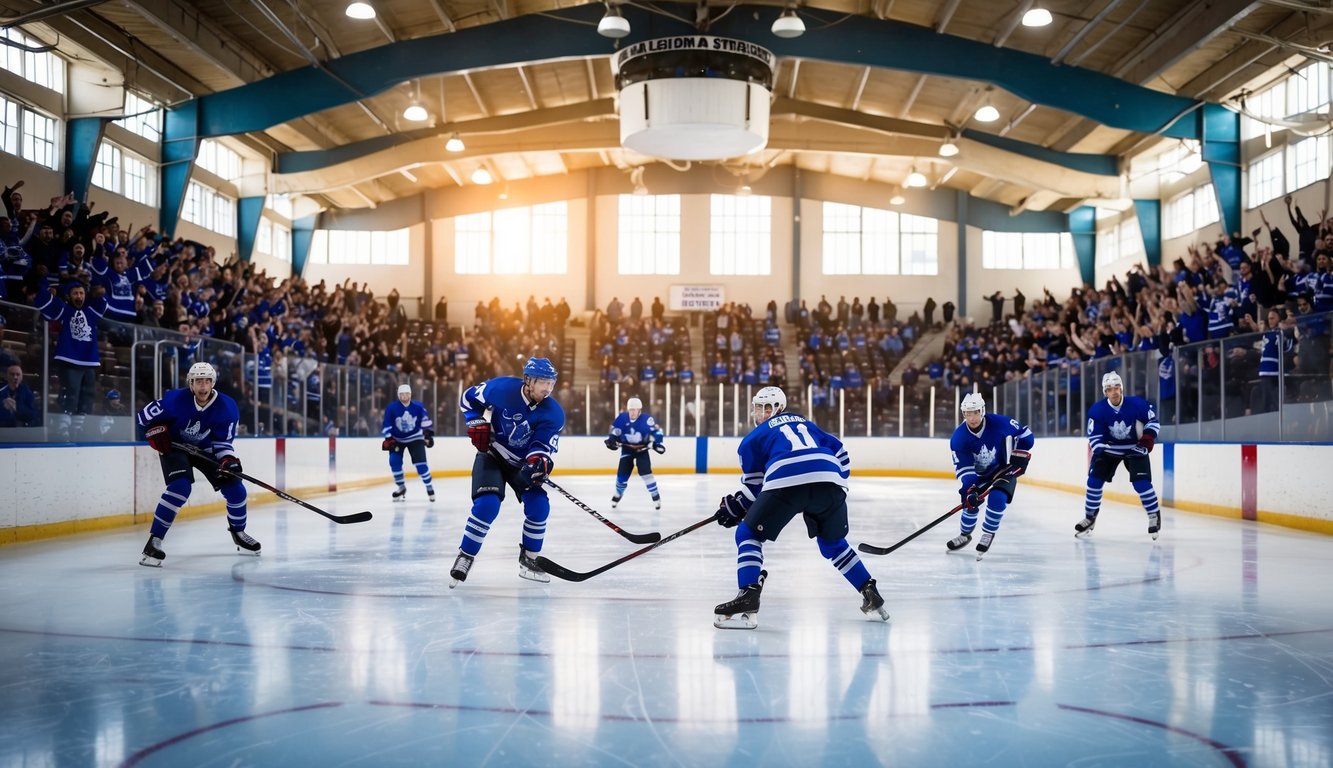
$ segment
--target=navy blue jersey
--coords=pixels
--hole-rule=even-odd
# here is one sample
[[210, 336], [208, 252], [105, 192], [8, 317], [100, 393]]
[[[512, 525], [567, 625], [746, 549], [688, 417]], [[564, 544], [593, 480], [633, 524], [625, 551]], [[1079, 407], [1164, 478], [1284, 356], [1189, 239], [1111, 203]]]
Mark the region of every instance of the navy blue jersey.
[[460, 400], [460, 408], [467, 420], [484, 416], [492, 425], [493, 449], [511, 465], [519, 467], [529, 455], [544, 455], [551, 458], [557, 451], [559, 438], [565, 422], [564, 410], [553, 398], [548, 396], [535, 406], [522, 394], [523, 380], [517, 377], [498, 377], [466, 389]]
[[1155, 407], [1144, 398], [1125, 395], [1119, 408], [1113, 407], [1107, 399], [1098, 400], [1089, 410], [1087, 424], [1087, 436], [1090, 447], [1095, 451], [1103, 448], [1107, 454], [1123, 456], [1143, 452], [1135, 448], [1139, 436], [1136, 422], [1143, 422], [1143, 431], [1156, 435], [1160, 428]]
[[1292, 351], [1295, 342], [1288, 332], [1280, 330], [1270, 330], [1263, 333], [1263, 342], [1258, 375], [1262, 377], [1275, 377], [1279, 376], [1280, 357]]
[[191, 444], [203, 449], [216, 458], [234, 455], [233, 444], [239, 419], [239, 409], [231, 397], [215, 390], [207, 406], [199, 407], [192, 392], [187, 388], [168, 390], [160, 399], [150, 402], [137, 414], [136, 421], [142, 433], [148, 427], [160, 424], [167, 425], [173, 441]]
[[742, 473], [743, 491], [750, 502], [763, 490], [826, 482], [835, 483], [846, 490], [850, 473], [849, 457], [841, 441], [820, 429], [816, 424], [797, 414], [784, 412], [770, 418], [749, 432], [738, 447]]
[[412, 400], [405, 406], [395, 398], [386, 408], [383, 420], [382, 433], [384, 437], [391, 437], [400, 442], [412, 442], [424, 439], [423, 430], [433, 431], [433, 421], [421, 402]]
[[981, 480], [988, 479], [1008, 465], [1014, 450], [1030, 450], [1035, 442], [1033, 434], [1027, 426], [1004, 415], [988, 413], [983, 416], [979, 434], [973, 434], [965, 421], [958, 426], [951, 437], [950, 448], [956, 476], [963, 490]]
[[649, 447], [650, 443], [661, 443], [665, 435], [652, 417], [644, 411], [640, 411], [639, 417], [631, 421], [627, 412], [622, 412], [615, 419], [608, 436], [622, 443], [622, 455], [640, 451]]

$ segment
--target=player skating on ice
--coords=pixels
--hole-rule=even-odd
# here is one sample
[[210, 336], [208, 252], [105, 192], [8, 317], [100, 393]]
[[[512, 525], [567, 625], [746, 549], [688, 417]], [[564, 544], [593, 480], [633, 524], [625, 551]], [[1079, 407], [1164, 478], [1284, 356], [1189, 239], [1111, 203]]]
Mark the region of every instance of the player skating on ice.
[[626, 410], [617, 416], [605, 441], [607, 448], [620, 451], [614, 494], [611, 501], [613, 509], [617, 506], [626, 490], [631, 473], [636, 468], [653, 500], [655, 509], [661, 509], [660, 493], [652, 469], [649, 449], [658, 453], [665, 453], [664, 435], [652, 416], [643, 411], [642, 401], [637, 397], [630, 397], [627, 402]]
[[[247, 520], [247, 492], [238, 475], [243, 469], [232, 445], [239, 418], [238, 407], [232, 398], [216, 390], [217, 372], [210, 363], [199, 362], [192, 365], [186, 375], [186, 388], [170, 390], [159, 399], [148, 403], [137, 415], [137, 423], [149, 444], [158, 452], [166, 486], [155, 512], [148, 541], [142, 552], [140, 565], [160, 567], [165, 557], [162, 541], [178, 513], [190, 496], [194, 477], [193, 470], [198, 469], [216, 490], [220, 491], [226, 502], [228, 529], [239, 552], [259, 555], [261, 544], [244, 531]], [[193, 455], [172, 446], [173, 441], [194, 446], [215, 460]]]
[[1017, 475], [1027, 468], [1035, 436], [1028, 427], [1006, 416], [986, 413], [984, 399], [978, 392], [964, 396], [961, 406], [963, 421], [952, 435], [950, 447], [956, 476], [960, 483], [959, 493], [964, 506], [960, 520], [960, 534], [945, 544], [949, 551], [958, 550], [970, 543], [979, 516], [980, 488], [994, 479], [991, 491], [986, 497], [986, 509], [981, 536], [976, 548], [978, 561], [990, 549], [1007, 505], [1012, 502], [1017, 483]]
[[760, 595], [767, 573], [763, 568], [763, 542], [773, 541], [793, 518], [802, 515], [808, 535], [815, 539], [821, 553], [863, 597], [862, 613], [884, 621], [890, 618], [876, 584], [854, 549], [846, 541], [849, 526], [846, 496], [851, 463], [841, 442], [802, 416], [785, 412], [787, 401], [782, 389], [770, 386], [760, 389], [752, 399], [752, 417], [756, 427], [743, 439], [738, 449], [743, 476], [741, 490], [722, 498], [715, 518], [721, 526], [736, 528], [738, 597], [715, 608], [715, 627], [730, 629], [755, 629], [760, 602]]
[[[1123, 462], [1147, 515], [1147, 530], [1153, 541], [1158, 538], [1161, 520], [1159, 502], [1152, 483], [1151, 464], [1148, 455], [1153, 449], [1160, 427], [1155, 407], [1144, 398], [1124, 395], [1122, 378], [1113, 370], [1102, 377], [1102, 386], [1105, 398], [1093, 404], [1089, 410], [1086, 429], [1091, 455], [1085, 495], [1085, 519], [1075, 525], [1076, 537], [1086, 537], [1093, 531], [1102, 501], [1104, 484], [1112, 480], [1118, 466]], [[1136, 423], [1144, 424], [1140, 435]]]
[[552, 396], [558, 372], [547, 358], [531, 358], [524, 364], [522, 377], [498, 377], [471, 387], [462, 394], [460, 406], [466, 419], [467, 433], [477, 451], [472, 470], [472, 506], [455, 562], [450, 571], [452, 588], [465, 581], [504, 499], [506, 486], [511, 487], [523, 506], [524, 521], [519, 558], [519, 577], [546, 583], [551, 579], [534, 561], [542, 547], [550, 505], [543, 484], [553, 468], [553, 459], [564, 424], [564, 411]]
[[395, 502], [405, 501], [406, 489], [403, 467], [403, 453], [406, 449], [410, 454], [415, 468], [423, 483], [430, 501], [435, 501], [432, 477], [426, 458], [426, 449], [434, 446], [433, 421], [422, 403], [411, 399], [412, 388], [407, 383], [398, 386], [397, 399], [386, 406], [382, 430], [384, 437], [381, 448], [389, 453], [389, 464], [396, 486], [392, 495]]

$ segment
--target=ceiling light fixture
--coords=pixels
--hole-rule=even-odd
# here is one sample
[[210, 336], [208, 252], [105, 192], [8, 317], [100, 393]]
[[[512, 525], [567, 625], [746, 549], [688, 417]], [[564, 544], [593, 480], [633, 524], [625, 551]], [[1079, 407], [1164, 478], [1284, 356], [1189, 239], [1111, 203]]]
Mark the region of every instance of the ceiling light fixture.
[[925, 175], [916, 170], [914, 165], [905, 180], [904, 185], [909, 188], [919, 188], [927, 186], [928, 182]]
[[1023, 14], [1022, 21], [1023, 26], [1030, 27], [1043, 27], [1051, 24], [1053, 20], [1051, 13], [1039, 4], [1037, 4]]
[[[999, 112], [991, 103], [989, 94], [987, 96], [984, 104], [975, 111], [974, 117], [977, 121], [989, 123], [998, 120], [1000, 116]], [[988, 88], [988, 94], [990, 89]]]
[[454, 132], [447, 141], [445, 145], [446, 151], [453, 153], [463, 152], [466, 148], [464, 143], [457, 132]]
[[403, 119], [413, 122], [423, 122], [429, 118], [429, 114], [423, 106], [414, 100], [403, 112]]
[[359, 1], [349, 3], [345, 9], [345, 13], [348, 17], [359, 20], [367, 20], [374, 19], [376, 15], [375, 9], [369, 3], [363, 2]]
[[897, 206], [903, 205], [906, 201], [904, 195], [896, 187], [893, 193], [889, 200], [890, 205]]
[[959, 148], [952, 138], [945, 141], [939, 148], [938, 153], [941, 157], [953, 157], [959, 154]]
[[629, 21], [625, 19], [618, 8], [608, 4], [606, 12], [599, 22], [597, 28], [598, 34], [604, 37], [615, 39], [623, 38], [630, 34], [631, 30]]
[[805, 24], [793, 8], [789, 7], [783, 11], [771, 26], [771, 33], [777, 37], [789, 39], [801, 36], [806, 30]]
[[488, 185], [493, 183], [493, 178], [490, 172], [484, 167], [479, 167], [472, 172], [470, 177], [473, 183], [480, 185]]

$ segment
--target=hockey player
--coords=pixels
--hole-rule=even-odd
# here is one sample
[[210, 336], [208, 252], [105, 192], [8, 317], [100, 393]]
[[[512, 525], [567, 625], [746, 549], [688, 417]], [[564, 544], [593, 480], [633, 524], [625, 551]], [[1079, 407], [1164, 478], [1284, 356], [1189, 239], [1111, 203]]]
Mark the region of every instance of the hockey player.
[[472, 507], [451, 573], [450, 589], [465, 581], [504, 499], [506, 485], [512, 488], [523, 506], [525, 519], [519, 556], [519, 577], [546, 583], [551, 579], [534, 561], [543, 543], [551, 503], [542, 485], [552, 470], [560, 434], [565, 422], [564, 411], [552, 396], [558, 372], [547, 358], [528, 358], [521, 377], [498, 377], [466, 389], [459, 403], [465, 417], [468, 435], [477, 451], [472, 470]]
[[[231, 397], [216, 390], [217, 372], [209, 362], [199, 362], [192, 365], [186, 375], [186, 388], [167, 391], [162, 398], [148, 403], [137, 415], [136, 420], [150, 446], [159, 453], [166, 486], [155, 512], [148, 540], [143, 550], [140, 565], [160, 568], [164, 557], [162, 541], [180, 509], [189, 498], [194, 480], [193, 469], [198, 469], [216, 490], [220, 491], [226, 502], [228, 529], [239, 552], [258, 555], [262, 545], [245, 532], [247, 519], [246, 490], [238, 475], [243, 470], [232, 446], [239, 419], [238, 407]], [[174, 448], [172, 442], [193, 445], [216, 460], [212, 461]]]
[[605, 441], [607, 448], [611, 450], [620, 450], [620, 459], [616, 477], [615, 492], [611, 500], [611, 506], [615, 508], [625, 493], [632, 470], [636, 469], [645, 483], [656, 509], [661, 509], [659, 489], [652, 471], [649, 448], [660, 454], [666, 452], [663, 443], [664, 435], [652, 416], [643, 412], [642, 401], [637, 397], [632, 397], [627, 400], [626, 410], [617, 416]]
[[959, 493], [964, 505], [960, 522], [960, 535], [945, 544], [949, 551], [958, 550], [970, 543], [979, 515], [980, 498], [979, 487], [995, 479], [987, 498], [981, 537], [976, 548], [978, 561], [990, 549], [1007, 505], [1012, 502], [1019, 474], [1027, 468], [1035, 436], [1028, 427], [1006, 416], [986, 413], [984, 398], [978, 392], [964, 396], [960, 409], [964, 419], [952, 435], [950, 446], [956, 476], [960, 483]]
[[715, 517], [720, 526], [736, 528], [738, 596], [715, 607], [715, 627], [727, 629], [755, 629], [761, 593], [767, 574], [763, 569], [763, 541], [773, 541], [793, 518], [802, 514], [808, 535], [816, 540], [820, 551], [863, 597], [862, 613], [884, 621], [890, 618], [876, 584], [854, 549], [847, 544], [848, 520], [846, 497], [851, 462], [841, 442], [800, 415], [784, 413], [787, 401], [782, 389], [767, 385], [752, 397], [752, 417], [756, 427], [743, 439], [738, 449], [743, 476], [741, 490], [723, 497]]
[[[1151, 466], [1148, 456], [1154, 446], [1160, 427], [1155, 407], [1144, 398], [1124, 395], [1122, 378], [1113, 370], [1102, 377], [1102, 388], [1106, 398], [1093, 404], [1088, 413], [1087, 432], [1091, 455], [1085, 500], [1085, 519], [1075, 525], [1076, 537], [1091, 535], [1101, 505], [1104, 485], [1112, 479], [1118, 466], [1123, 462], [1147, 515], [1148, 533], [1154, 541], [1158, 537], [1161, 519], [1158, 499], [1152, 483]], [[1143, 422], [1143, 432], [1137, 435], [1136, 422]]]
[[403, 467], [403, 450], [409, 451], [415, 468], [425, 487], [430, 501], [435, 501], [432, 477], [426, 458], [426, 449], [434, 446], [433, 421], [422, 403], [411, 399], [412, 390], [410, 384], [403, 384], [398, 387], [396, 400], [390, 402], [385, 411], [382, 429], [383, 437], [382, 450], [389, 452], [389, 465], [397, 488], [392, 495], [394, 503], [405, 501], [406, 489]]

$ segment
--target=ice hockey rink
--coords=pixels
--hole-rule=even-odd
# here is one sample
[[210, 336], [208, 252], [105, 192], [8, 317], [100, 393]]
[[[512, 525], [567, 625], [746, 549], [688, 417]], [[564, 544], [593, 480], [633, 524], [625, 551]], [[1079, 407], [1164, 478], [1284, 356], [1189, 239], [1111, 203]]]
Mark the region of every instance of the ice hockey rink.
[[[179, 522], [167, 537], [164, 569], [137, 565], [147, 526], [0, 548], [0, 768], [11, 766], [931, 766], [1327, 766], [1333, 763], [1333, 568], [1328, 537], [1278, 527], [1166, 510], [1162, 538], [1150, 541], [1141, 508], [1108, 501], [1091, 540], [1073, 538], [1082, 500], [1070, 493], [1022, 485], [990, 553], [979, 563], [972, 548], [946, 555], [956, 517], [888, 556], [863, 556], [893, 615], [887, 624], [860, 615], [860, 597], [820, 555], [798, 521], [766, 549], [767, 582], [757, 631], [725, 631], [712, 627], [712, 607], [736, 594], [732, 533], [711, 524], [582, 583], [533, 584], [516, 576], [521, 512], [509, 498], [466, 584], [450, 591], [448, 574], [468, 510], [468, 480], [439, 480], [439, 502], [430, 505], [414, 479], [405, 505], [389, 502], [389, 486], [310, 499], [334, 512], [374, 511], [370, 523], [340, 526], [291, 504], [253, 506], [249, 529], [263, 544], [262, 558], [237, 556], [221, 516]], [[610, 510], [611, 477], [555, 475], [556, 482], [629, 531], [669, 534], [709, 515], [737, 475], [661, 475], [665, 509], [655, 513], [637, 477], [620, 508]], [[851, 495], [852, 543], [892, 544], [958, 503], [952, 481], [855, 477]], [[545, 555], [577, 571], [589, 570], [638, 549], [554, 492]]]

